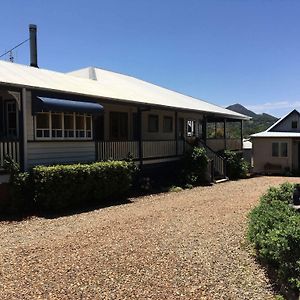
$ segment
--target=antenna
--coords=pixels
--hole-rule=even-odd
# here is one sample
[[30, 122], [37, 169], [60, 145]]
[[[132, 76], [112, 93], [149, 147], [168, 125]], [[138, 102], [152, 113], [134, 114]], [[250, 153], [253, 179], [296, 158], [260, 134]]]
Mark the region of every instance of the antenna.
[[9, 52], [9, 61], [13, 63], [14, 61], [13, 51], [11, 49]]

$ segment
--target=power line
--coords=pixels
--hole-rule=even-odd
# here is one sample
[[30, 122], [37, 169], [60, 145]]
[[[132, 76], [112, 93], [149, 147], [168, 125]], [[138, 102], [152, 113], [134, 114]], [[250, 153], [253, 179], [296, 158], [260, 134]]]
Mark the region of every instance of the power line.
[[31, 39], [29, 38], [25, 40], [9, 50], [4, 53], [5, 54], [0, 55], [0, 59], [1, 58], [9, 53], [13, 50], [17, 48], [25, 43]]

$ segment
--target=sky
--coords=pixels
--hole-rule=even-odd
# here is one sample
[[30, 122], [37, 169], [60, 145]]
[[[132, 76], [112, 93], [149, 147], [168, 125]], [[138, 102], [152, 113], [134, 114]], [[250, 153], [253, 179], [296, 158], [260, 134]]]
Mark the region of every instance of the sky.
[[[19, 43], [28, 38], [28, 24], [36, 24], [38, 28], [38, 67], [57, 71], [66, 72], [89, 66], [94, 66], [130, 75], [191, 96], [225, 107], [230, 104], [239, 103], [258, 113], [266, 112], [279, 117], [295, 108], [300, 110], [300, 1], [295, 0], [126, 0], [60, 1], [30, 0], [1, 1], [1, 7], [0, 30], [0, 55]], [[25, 43], [13, 52], [15, 63], [29, 64], [29, 44]]]

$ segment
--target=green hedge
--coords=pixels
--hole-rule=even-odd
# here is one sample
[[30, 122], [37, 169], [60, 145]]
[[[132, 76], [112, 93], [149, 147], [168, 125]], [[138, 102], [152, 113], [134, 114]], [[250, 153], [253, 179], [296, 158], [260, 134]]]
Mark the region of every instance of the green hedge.
[[257, 250], [257, 255], [269, 264], [274, 267], [280, 280], [287, 283], [293, 288], [299, 290], [300, 288], [300, 213], [296, 212], [290, 205], [294, 188], [294, 185], [286, 183], [277, 188], [271, 187], [266, 194], [261, 197], [259, 205], [252, 210], [249, 216], [248, 238], [254, 245]]
[[64, 165], [52, 166], [38, 166], [32, 169], [32, 174], [34, 189], [34, 201], [38, 209], [49, 211], [62, 211], [71, 208], [89, 205], [89, 203], [100, 202], [105, 199], [113, 197], [121, 197], [128, 191], [131, 185], [132, 177], [132, 168], [131, 163], [123, 161], [111, 161], [107, 162], [101, 162], [90, 164]]

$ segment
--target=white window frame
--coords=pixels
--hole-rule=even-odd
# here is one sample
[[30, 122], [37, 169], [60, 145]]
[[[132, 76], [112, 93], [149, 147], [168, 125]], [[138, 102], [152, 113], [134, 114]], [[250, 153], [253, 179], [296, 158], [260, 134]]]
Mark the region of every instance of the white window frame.
[[[186, 133], [187, 137], [195, 137], [196, 135], [196, 120], [190, 119], [189, 118], [186, 122]], [[189, 132], [189, 125], [191, 128], [191, 132]], [[189, 124], [190, 122], [190, 125]]]
[[[76, 131], [77, 133], [76, 124], [76, 116], [78, 113], [72, 112], [74, 113], [67, 113], [55, 112], [49, 111], [51, 112], [40, 112], [37, 114], [47, 114], [49, 117], [49, 128], [37, 128], [37, 116], [38, 115], [34, 116], [35, 134], [35, 139], [38, 140], [93, 140], [93, 128], [92, 115], [84, 113], [85, 114], [79, 114], [83, 116], [84, 118], [84, 136], [82, 137], [76, 137]], [[53, 137], [52, 132], [52, 120], [52, 114], [61, 114], [62, 122], [62, 137]], [[66, 136], [65, 133], [65, 128], [64, 119], [65, 115], [73, 116], [73, 137]], [[37, 137], [37, 133], [38, 129], [43, 131], [43, 136], [41, 137]], [[86, 123], [89, 118], [90, 122], [90, 130], [87, 130]], [[49, 130], [49, 137], [44, 137], [44, 130]], [[90, 136], [88, 136], [87, 132], [90, 132]], [[72, 131], [72, 130], [68, 129], [68, 131]], [[54, 129], [57, 130], [59, 129]]]

